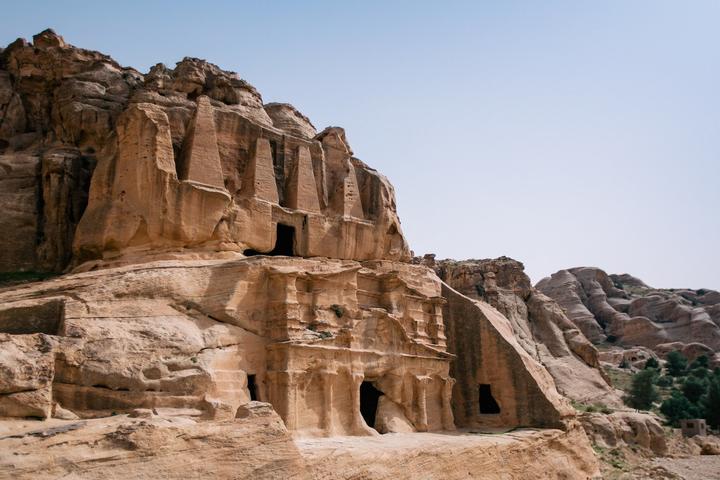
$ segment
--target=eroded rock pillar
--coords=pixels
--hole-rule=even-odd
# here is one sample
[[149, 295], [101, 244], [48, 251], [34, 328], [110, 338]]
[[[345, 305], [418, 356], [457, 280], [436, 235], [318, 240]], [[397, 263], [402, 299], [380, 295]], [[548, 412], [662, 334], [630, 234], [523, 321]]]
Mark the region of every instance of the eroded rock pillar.
[[431, 379], [429, 376], [417, 376], [415, 379], [416, 394], [417, 410], [417, 417], [416, 426], [417, 430], [423, 432], [428, 430], [427, 403], [427, 386]]
[[283, 420], [288, 430], [298, 430], [298, 412], [297, 397], [298, 383], [303, 372], [285, 371], [268, 371], [267, 376], [272, 385], [269, 389], [272, 393], [270, 399], [273, 406]]
[[350, 377], [352, 418], [352, 427], [355, 432], [362, 432], [364, 429], [364, 422], [361, 415], [360, 406], [360, 387], [364, 378], [364, 375], [360, 373], [350, 373]]
[[454, 418], [451, 403], [453, 387], [455, 383], [455, 379], [449, 377], [444, 380], [442, 388], [442, 421], [444, 430], [455, 430]]
[[337, 372], [328, 370], [324, 370], [320, 372], [323, 384], [323, 420], [322, 427], [326, 434], [330, 436], [334, 433], [333, 416], [333, 391]]

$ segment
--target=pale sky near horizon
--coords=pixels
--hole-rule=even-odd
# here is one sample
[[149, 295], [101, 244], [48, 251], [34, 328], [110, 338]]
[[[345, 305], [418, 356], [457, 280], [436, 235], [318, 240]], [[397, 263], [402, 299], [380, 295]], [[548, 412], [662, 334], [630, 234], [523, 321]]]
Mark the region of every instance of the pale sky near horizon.
[[720, 1], [609, 0], [603, 1], [369, 1], [161, 2], [7, 1], [0, 17], [0, 46], [51, 27], [73, 45], [100, 51], [144, 73], [156, 62], [172, 65], [185, 56], [201, 57], [239, 74], [261, 91], [264, 101], [291, 102], [320, 128], [342, 125], [357, 156], [387, 176], [396, 188], [402, 227], [415, 254], [434, 252], [440, 258], [488, 258], [507, 255], [523, 262], [533, 282], [562, 268], [593, 265], [612, 273], [630, 273], [656, 287], [720, 288]]

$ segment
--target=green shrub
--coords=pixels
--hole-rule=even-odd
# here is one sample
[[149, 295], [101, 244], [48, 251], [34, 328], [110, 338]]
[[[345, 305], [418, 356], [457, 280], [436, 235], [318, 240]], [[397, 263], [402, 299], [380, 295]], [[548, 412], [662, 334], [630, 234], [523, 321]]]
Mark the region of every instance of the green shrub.
[[706, 390], [706, 384], [701, 380], [693, 376], [689, 376], [684, 380], [682, 387], [682, 392], [685, 397], [693, 404], [697, 404], [702, 396]]
[[708, 383], [707, 390], [701, 401], [701, 406], [704, 412], [704, 417], [709, 425], [714, 428], [720, 428], [720, 377], [714, 376]]
[[696, 418], [699, 416], [700, 412], [697, 406], [692, 404], [681, 392], [674, 390], [669, 398], [663, 401], [660, 407], [660, 411], [664, 414], [670, 424], [676, 427], [679, 425], [679, 419]]
[[653, 357], [650, 357], [645, 363], [644, 368], [647, 369], [651, 368], [654, 369], [659, 369], [660, 365], [657, 359]]
[[685, 356], [681, 353], [677, 351], [671, 351], [667, 356], [666, 368], [669, 374], [675, 377], [682, 376], [685, 372], [687, 365], [687, 360]]
[[707, 355], [704, 354], [699, 356], [691, 363], [690, 364], [688, 368], [689, 370], [693, 370], [698, 368], [702, 368], [707, 369], [709, 366], [709, 359]]
[[695, 377], [699, 379], [704, 379], [710, 376], [711, 372], [706, 368], [701, 367], [697, 367], [689, 371], [689, 375]]
[[335, 304], [331, 304], [330, 309], [335, 313], [336, 317], [340, 318], [344, 316], [345, 310], [342, 306]]
[[660, 387], [672, 387], [674, 383], [674, 377], [668, 375], [664, 375], [664, 376], [659, 377], [656, 382], [656, 385]]
[[650, 409], [653, 403], [659, 399], [659, 394], [655, 385], [656, 371], [652, 369], [647, 369], [639, 372], [633, 377], [630, 391], [627, 399], [627, 403], [634, 408], [646, 410]]

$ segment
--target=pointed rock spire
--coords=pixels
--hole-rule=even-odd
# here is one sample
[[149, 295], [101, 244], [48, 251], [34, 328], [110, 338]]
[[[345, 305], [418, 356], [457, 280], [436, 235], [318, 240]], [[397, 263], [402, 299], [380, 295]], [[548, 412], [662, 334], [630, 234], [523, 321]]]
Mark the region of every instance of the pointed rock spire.
[[256, 142], [255, 152], [247, 166], [245, 185], [243, 189], [246, 195], [268, 201], [274, 203], [279, 203], [279, 196], [274, 173], [273, 164], [272, 149], [268, 138], [258, 138]]
[[298, 152], [297, 163], [291, 178], [288, 193], [287, 207], [313, 213], [320, 213], [320, 205], [317, 192], [317, 186], [314, 174], [313, 166], [309, 148], [303, 145], [298, 147]]
[[224, 181], [215, 128], [213, 108], [207, 96], [200, 96], [197, 100], [197, 107], [194, 118], [186, 134], [185, 143], [181, 157], [180, 167], [178, 172], [180, 179], [224, 189]]

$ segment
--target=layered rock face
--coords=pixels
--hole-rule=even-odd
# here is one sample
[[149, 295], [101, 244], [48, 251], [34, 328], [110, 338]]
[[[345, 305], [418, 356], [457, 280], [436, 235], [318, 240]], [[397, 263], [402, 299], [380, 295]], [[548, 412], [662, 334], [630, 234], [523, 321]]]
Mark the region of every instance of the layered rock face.
[[317, 135], [310, 121], [288, 104], [264, 104], [257, 90], [237, 76], [198, 59], [186, 58], [172, 70], [158, 64], [145, 76], [121, 66], [105, 55], [66, 45], [63, 39], [49, 30], [35, 36], [33, 45], [21, 39], [6, 47], [0, 58], [0, 164], [3, 168], [0, 225], [10, 234], [0, 258], [0, 271], [36, 270], [62, 271], [74, 256], [74, 265], [90, 259], [117, 258], [142, 251], [175, 252], [190, 248], [197, 251], [270, 252], [280, 247], [296, 255], [356, 259], [408, 259], [409, 253], [396, 213], [393, 188], [385, 178], [354, 157], [342, 128], [329, 128]]
[[[522, 263], [506, 257], [495, 259], [458, 261], [450, 260], [437, 261], [430, 255], [419, 262], [433, 267], [445, 284], [470, 299], [488, 303], [507, 319], [507, 326], [516, 342], [522, 349], [523, 355], [528, 356], [544, 366], [552, 377], [560, 393], [578, 402], [587, 403], [599, 402], [609, 405], [620, 405], [621, 401], [616, 391], [610, 386], [600, 365], [598, 351], [566, 315], [557, 303], [533, 287], [524, 270]], [[494, 367], [487, 371], [497, 371]]]
[[[237, 76], [199, 59], [185, 58], [173, 70], [158, 64], [146, 75], [121, 67], [104, 55], [70, 46], [50, 30], [27, 42], [19, 39], [0, 53], [0, 164], [5, 174], [0, 179], [0, 224], [9, 234], [1, 241], [0, 272], [35, 271], [67, 272], [54, 280], [0, 289], [0, 417], [39, 418], [60, 426], [38, 431], [0, 421], [0, 450], [23, 448], [23, 462], [0, 455], [0, 474], [16, 464], [23, 475], [66, 476], [76, 468], [38, 455], [33, 437], [57, 437], [57, 446], [88, 479], [102, 476], [93, 465], [101, 462], [112, 475], [122, 475], [125, 466], [145, 461], [135, 477], [227, 474], [265, 478], [320, 478], [323, 461], [290, 445], [290, 439], [346, 436], [411, 435], [455, 430], [456, 426], [478, 428], [545, 427], [555, 430], [529, 434], [521, 446], [508, 439], [502, 452], [474, 462], [497, 461], [505, 453], [521, 459], [550, 448], [547, 462], [557, 462], [553, 452], [571, 451], [568, 462], [545, 470], [551, 475], [592, 475], [597, 468], [574, 412], [543, 365], [571, 370], [570, 359], [596, 362], [596, 352], [556, 309], [538, 315], [555, 343], [544, 357], [528, 347], [534, 341], [529, 324], [509, 308], [512, 297], [470, 297], [459, 284], [443, 283], [429, 266], [412, 263], [396, 211], [393, 187], [383, 176], [354, 157], [343, 129], [332, 126], [318, 133], [307, 118], [289, 104], [264, 104], [257, 90]], [[402, 443], [392, 448], [412, 459], [422, 447], [406, 448]], [[257, 467], [236, 452], [250, 449], [260, 458]], [[219, 445], [225, 464], [212, 470], [218, 457], [206, 443]], [[472, 456], [467, 448], [450, 462], [462, 463]], [[543, 297], [532, 307], [542, 311], [550, 302]], [[136, 452], [161, 448], [146, 459]], [[397, 465], [387, 475], [400, 479]], [[309, 468], [298, 455], [314, 459]], [[552, 366], [551, 358], [569, 357]], [[442, 449], [455, 444], [445, 438]]]
[[681, 350], [692, 358], [704, 353], [711, 356], [720, 349], [720, 293], [712, 290], [668, 289], [655, 289], [629, 275], [609, 275], [597, 268], [581, 267], [560, 271], [536, 284], [538, 289], [558, 302], [570, 318], [593, 343], [609, 342], [624, 346], [641, 346], [649, 348], [663, 355], [672, 350]]

